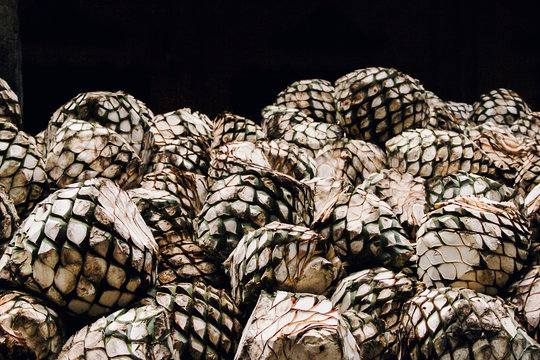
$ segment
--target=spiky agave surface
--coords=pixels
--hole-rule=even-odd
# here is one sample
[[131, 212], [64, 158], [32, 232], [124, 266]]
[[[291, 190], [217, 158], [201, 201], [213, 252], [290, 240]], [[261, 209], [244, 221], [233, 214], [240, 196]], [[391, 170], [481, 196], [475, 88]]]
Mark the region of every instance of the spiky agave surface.
[[49, 181], [45, 169], [45, 165], [37, 148], [36, 143], [33, 137], [17, 129], [13, 124], [5, 122], [0, 122], [0, 184], [4, 186], [9, 196], [15, 205], [19, 216], [23, 217], [29, 214], [35, 204], [46, 196], [49, 190]]
[[349, 182], [355, 186], [359, 185], [364, 179], [372, 173], [378, 172], [388, 167], [388, 164], [385, 152], [376, 145], [371, 143], [360, 140], [343, 139], [327, 145], [318, 152], [316, 160], [318, 176], [336, 178], [346, 178]]
[[201, 209], [208, 191], [207, 177], [198, 174], [186, 171], [182, 171], [173, 167], [167, 167], [158, 172], [149, 173], [144, 176], [139, 187], [150, 190], [161, 190], [165, 191], [179, 199], [191, 219], [195, 218]]
[[452, 131], [425, 129], [415, 129], [406, 131], [386, 142], [386, 148], [389, 166], [403, 173], [407, 172], [413, 175], [428, 178], [456, 173], [460, 170], [471, 173], [486, 175], [492, 174], [495, 170], [491, 167], [489, 157], [474, 145], [472, 141], [463, 135]]
[[277, 140], [263, 141], [258, 142], [257, 145], [265, 154], [269, 162], [272, 169], [293, 177], [298, 180], [304, 180], [314, 178], [317, 174], [317, 170], [315, 160], [306, 150], [292, 144], [283, 139], [275, 139]]
[[208, 196], [198, 217], [198, 240], [201, 245], [214, 253], [217, 258], [225, 260], [241, 238], [247, 233], [273, 221], [278, 221], [295, 225], [309, 226], [313, 218], [313, 196], [309, 187], [282, 173], [255, 167], [249, 171], [216, 181], [209, 190]]
[[271, 169], [271, 166], [264, 152], [258, 147], [256, 143], [245, 141], [233, 141], [225, 144], [217, 148], [212, 150], [210, 165], [208, 172], [210, 179], [214, 182], [232, 175], [244, 172], [253, 164], [262, 168]]
[[360, 360], [360, 353], [354, 339], [342, 317], [329, 300], [321, 295], [290, 293], [283, 291], [278, 291], [273, 295], [262, 293], [252, 314], [246, 325], [235, 360], [246, 359], [273, 360], [294, 358], [300, 360], [316, 359], [335, 360], [341, 359], [348, 360]]
[[13, 202], [9, 197], [4, 187], [0, 184], [0, 257], [4, 251], [7, 245], [20, 225], [20, 219], [17, 213], [15, 206]]
[[423, 284], [410, 278], [402, 273], [396, 273], [383, 267], [378, 267], [354, 273], [341, 280], [331, 298], [333, 306], [338, 309], [348, 323], [352, 333], [359, 345], [363, 348], [365, 357], [371, 359], [384, 359], [397, 358], [399, 347], [400, 326], [399, 319], [401, 312], [404, 303], [415, 295], [420, 290], [424, 289]]
[[21, 353], [28, 353], [28, 358], [56, 360], [65, 340], [63, 324], [57, 312], [52, 309], [41, 299], [18, 291], [10, 290], [0, 290], [0, 348], [4, 356], [15, 359], [24, 358]]
[[267, 141], [260, 141], [255, 143], [242, 141], [236, 141], [230, 142], [216, 149], [212, 150], [210, 165], [208, 172], [211, 182], [236, 174], [247, 171], [253, 166], [263, 168], [280, 172], [300, 180], [314, 177], [317, 172], [315, 161], [307, 151], [297, 146], [282, 139]]
[[352, 192], [355, 188], [348, 180], [343, 178], [337, 179], [329, 177], [316, 177], [309, 180], [304, 180], [303, 183], [310, 187], [314, 196], [315, 213], [315, 218], [317, 218], [319, 213], [324, 209], [328, 202], [340, 193], [345, 192]]
[[313, 225], [313, 229], [334, 242], [337, 254], [346, 263], [349, 270], [355, 270], [375, 266], [388, 266], [398, 269], [405, 265], [413, 253], [413, 248], [406, 234], [399, 221], [388, 204], [381, 200], [377, 196], [367, 193], [358, 187], [351, 192], [341, 192], [335, 195], [317, 215]]
[[375, 195], [387, 203], [398, 218], [402, 226], [413, 240], [416, 236], [416, 232], [425, 214], [426, 202], [426, 192], [424, 179], [407, 173], [403, 174], [394, 169], [385, 169], [379, 172], [373, 173], [367, 177], [359, 187], [363, 190], [367, 192]]
[[334, 96], [334, 88], [331, 82], [323, 79], [307, 79], [294, 82], [278, 94], [275, 105], [282, 105], [291, 108], [299, 109], [307, 115], [317, 121], [331, 123], [335, 123], [335, 116], [336, 110]]
[[516, 174], [514, 186], [519, 196], [524, 197], [532, 191], [536, 185], [540, 184], [540, 146], [534, 146], [528, 153], [524, 159], [522, 159], [522, 164], [519, 168]]
[[330, 144], [344, 137], [343, 129], [340, 125], [333, 123], [315, 122], [297, 124], [292, 127], [283, 134], [281, 138], [302, 148], [308, 152], [312, 157], [316, 157], [318, 152], [328, 144]]
[[197, 111], [193, 111], [189, 108], [182, 108], [168, 113], [156, 115], [152, 120], [150, 130], [153, 134], [155, 139], [154, 146], [154, 151], [157, 151], [160, 146], [163, 146], [179, 138], [187, 137], [195, 139], [199, 142], [202, 147], [208, 148], [212, 140], [213, 123], [207, 116]]
[[150, 129], [151, 121], [155, 114], [141, 101], [131, 95], [121, 91], [116, 92], [96, 91], [81, 93], [56, 110], [49, 122], [46, 135], [47, 149], [53, 143], [56, 132], [68, 118], [72, 118], [99, 124], [118, 133], [131, 145], [141, 160], [144, 167], [149, 163], [154, 139]]
[[462, 195], [473, 195], [486, 197], [487, 199], [499, 202], [510, 201], [514, 196], [514, 190], [499, 182], [484, 176], [469, 173], [462, 171], [458, 171], [457, 173], [430, 179], [425, 183], [426, 195], [426, 200], [429, 207], [433, 208], [436, 203], [452, 199]]
[[535, 139], [537, 142], [540, 138], [540, 112], [532, 112], [522, 116], [513, 122], [510, 129], [517, 137], [522, 138], [528, 138]]
[[318, 294], [326, 294], [337, 279], [341, 269], [341, 262], [336, 254], [332, 243], [309, 228], [276, 222], [272, 222], [244, 236], [224, 264], [231, 281], [232, 295], [236, 303], [250, 309], [256, 302], [262, 290], [272, 293], [276, 290]]
[[462, 133], [470, 124], [469, 120], [471, 116], [473, 109], [472, 105], [468, 104], [449, 101], [444, 101], [430, 91], [426, 91], [426, 100], [430, 109], [430, 118], [427, 127], [428, 127], [438, 130], [448, 130]]
[[426, 100], [425, 90], [415, 79], [392, 68], [370, 67], [371, 68], [360, 69], [345, 75], [337, 80], [335, 84], [335, 94], [338, 122], [342, 124], [346, 132], [350, 138], [373, 142], [381, 146], [389, 139], [410, 128], [424, 127], [427, 123], [429, 118], [429, 106]]
[[129, 188], [137, 186], [143, 177], [144, 167], [140, 158], [132, 147], [125, 139], [115, 132], [98, 124], [74, 119], [67, 119], [58, 130], [50, 144], [45, 163], [45, 168], [55, 187], [62, 188], [70, 184], [98, 177], [103, 177], [114, 181], [122, 188]]
[[20, 128], [22, 124], [21, 110], [18, 97], [16, 93], [11, 89], [9, 85], [4, 79], [0, 78], [0, 122], [6, 122], [11, 123], [17, 127]]
[[178, 351], [174, 346], [172, 335], [172, 323], [169, 312], [161, 306], [147, 305], [128, 309], [121, 309], [84, 327], [68, 339], [64, 345], [58, 359], [63, 360], [104, 359], [118, 360], [123, 359], [135, 359], [139, 360], [150, 359], [178, 359]]
[[237, 348], [243, 329], [242, 324], [243, 316], [227, 293], [199, 282], [192, 283], [180, 283], [176, 285], [160, 287], [150, 293], [148, 297], [142, 299], [140, 304], [161, 306], [170, 313], [170, 331], [173, 345], [177, 353], [175, 358], [190, 360], [195, 359], [232, 359]]
[[426, 289], [405, 303], [401, 319], [401, 341], [399, 359], [428, 359], [537, 359], [540, 347], [514, 319], [513, 313], [500, 298], [493, 297], [465, 288], [446, 288], [436, 289]]
[[219, 263], [212, 258], [196, 241], [195, 235], [196, 231], [192, 219], [179, 198], [163, 190], [140, 188], [129, 190], [129, 194], [136, 205], [146, 223], [151, 230], [158, 245], [159, 251], [159, 262], [157, 279], [159, 284], [165, 285], [188, 281], [200, 280], [219, 287], [225, 287], [227, 282]]
[[531, 267], [521, 279], [511, 285], [509, 291], [508, 301], [516, 306], [516, 314], [518, 318], [528, 332], [536, 341], [540, 341], [540, 265]]
[[129, 196], [108, 179], [93, 179], [83, 183], [73, 184], [52, 194], [40, 203], [24, 221], [8, 245], [0, 261], [0, 277], [13, 285], [41, 296], [52, 303], [67, 315], [81, 317], [95, 317], [112, 312], [115, 308], [124, 307], [156, 283], [157, 261], [157, 246], [151, 233]]
[[211, 146], [213, 149], [232, 141], [245, 141], [254, 142], [266, 139], [266, 135], [262, 128], [252, 120], [245, 118], [245, 117], [228, 112], [224, 112], [215, 119], [213, 126], [213, 140]]
[[500, 88], [481, 95], [477, 101], [473, 105], [473, 112], [471, 116], [471, 120], [479, 124], [491, 120], [501, 124], [510, 126], [519, 118], [531, 112], [529, 105], [515, 92], [511, 90], [503, 88]]
[[173, 167], [179, 170], [192, 172], [203, 175], [207, 175], [210, 159], [208, 151], [197, 139], [190, 137], [183, 137], [168, 141], [152, 154], [151, 160], [148, 169], [148, 173], [153, 172], [159, 172], [168, 167]]
[[530, 149], [530, 145], [514, 136], [509, 127], [489, 121], [477, 126], [467, 129], [466, 132], [467, 137], [480, 149], [485, 153], [490, 160], [490, 167], [495, 168], [493, 174], [509, 185], [513, 185], [517, 172], [521, 167]]
[[261, 111], [262, 119], [262, 128], [268, 138], [273, 139], [280, 138], [288, 130], [298, 124], [303, 124], [315, 121], [300, 109], [296, 108], [290, 108], [282, 105], [278, 106], [272, 105], [268, 105]]
[[459, 197], [437, 204], [432, 212], [428, 213], [417, 234], [416, 252], [418, 256], [418, 276], [427, 286], [443, 287], [447, 286], [470, 288], [483, 293], [494, 295], [506, 286], [511, 276], [518, 273], [526, 263], [530, 244], [530, 233], [527, 220], [523, 217], [514, 204], [509, 202], [500, 203], [483, 198], [469, 195]]

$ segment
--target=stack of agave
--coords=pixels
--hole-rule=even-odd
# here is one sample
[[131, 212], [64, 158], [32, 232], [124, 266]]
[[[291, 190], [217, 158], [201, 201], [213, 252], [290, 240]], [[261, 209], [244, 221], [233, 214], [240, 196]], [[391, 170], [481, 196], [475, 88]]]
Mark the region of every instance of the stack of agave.
[[503, 88], [483, 94], [473, 105], [442, 100], [414, 78], [394, 69], [374, 67], [352, 71], [334, 82], [314, 78], [291, 83], [255, 121], [226, 111], [213, 121], [204, 114], [185, 108], [155, 116], [143, 102], [124, 92], [91, 92], [78, 95], [55, 111], [46, 129], [34, 137], [20, 130], [22, 119], [17, 97], [4, 81], [0, 81], [0, 342], [1, 357], [31, 359], [401, 359], [540, 359], [540, 117], [517, 93]]

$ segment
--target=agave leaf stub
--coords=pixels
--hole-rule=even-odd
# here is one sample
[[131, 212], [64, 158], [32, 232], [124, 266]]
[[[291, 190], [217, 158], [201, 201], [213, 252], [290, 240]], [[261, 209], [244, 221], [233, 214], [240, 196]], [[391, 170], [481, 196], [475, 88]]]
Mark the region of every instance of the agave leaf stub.
[[248, 359], [273, 360], [294, 358], [300, 360], [317, 359], [334, 360], [360, 360], [359, 350], [346, 324], [339, 313], [332, 306], [331, 302], [323, 296], [299, 293], [295, 294], [279, 291], [274, 295], [262, 293], [245, 328], [235, 359]]

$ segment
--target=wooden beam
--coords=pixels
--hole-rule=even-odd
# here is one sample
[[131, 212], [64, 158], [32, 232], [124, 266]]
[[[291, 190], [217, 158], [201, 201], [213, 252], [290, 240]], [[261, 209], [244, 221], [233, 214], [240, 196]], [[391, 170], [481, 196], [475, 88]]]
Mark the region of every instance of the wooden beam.
[[0, 77], [7, 81], [10, 86], [17, 94], [22, 108], [22, 57], [20, 36], [19, 29], [18, 0], [0, 0]]

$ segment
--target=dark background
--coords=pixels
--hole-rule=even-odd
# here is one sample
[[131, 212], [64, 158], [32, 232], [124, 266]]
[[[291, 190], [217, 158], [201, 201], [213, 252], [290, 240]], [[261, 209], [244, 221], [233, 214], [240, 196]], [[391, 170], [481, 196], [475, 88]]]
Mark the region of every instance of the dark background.
[[540, 109], [540, 28], [537, 9], [513, 2], [435, 1], [327, 1], [254, 1], [242, 3], [226, 1], [198, 4], [193, 2], [156, 0], [20, 0], [19, 7], [23, 62], [24, 115], [25, 129], [34, 134], [43, 129], [54, 110], [80, 92], [96, 90], [124, 90], [145, 102], [156, 114], [187, 107], [204, 112], [212, 118], [225, 109], [259, 121], [260, 109], [273, 101], [278, 92], [294, 81], [307, 78], [324, 78], [331, 81], [355, 69], [371, 66], [394, 67], [421, 80], [425, 87], [445, 99], [472, 103], [482, 93], [498, 87], [514, 89], [536, 109]]

